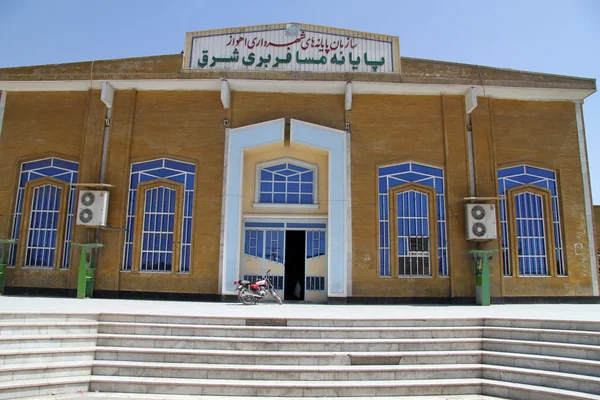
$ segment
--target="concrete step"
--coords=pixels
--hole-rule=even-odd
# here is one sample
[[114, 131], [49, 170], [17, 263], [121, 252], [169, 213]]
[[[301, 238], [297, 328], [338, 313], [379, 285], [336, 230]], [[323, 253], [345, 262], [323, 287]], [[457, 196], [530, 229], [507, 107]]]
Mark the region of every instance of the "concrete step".
[[59, 348], [55, 347], [39, 348], [13, 349], [6, 349], [0, 350], [0, 365], [31, 363], [46, 363], [57, 362], [93, 360], [96, 347], [65, 347]]
[[481, 364], [445, 364], [437, 365], [433, 364], [417, 365], [354, 365], [332, 366], [288, 365], [251, 365], [229, 364], [156, 363], [117, 361], [94, 361], [93, 375], [176, 378], [243, 380], [284, 380], [317, 381], [321, 380], [342, 381], [429, 379], [478, 378], [482, 377]]
[[542, 371], [551, 371], [590, 376], [600, 377], [600, 361], [588, 360], [564, 357], [548, 356], [533, 354], [524, 354], [505, 352], [482, 351], [482, 361], [484, 365], [494, 365], [510, 367], [523, 368]]
[[98, 328], [98, 323], [94, 321], [57, 321], [53, 320], [47, 321], [43, 319], [34, 319], [27, 321], [22, 321], [0, 322], [0, 336], [23, 335], [34, 335], [51, 334], [55, 335], [66, 334], [87, 334], [96, 333]]
[[520, 340], [500, 339], [482, 338], [483, 350], [502, 352], [506, 352], [526, 354], [534, 354], [563, 357], [596, 360], [600, 360], [600, 346], [549, 342]]
[[98, 346], [116, 347], [177, 348], [222, 350], [265, 351], [399, 351], [434, 350], [438, 351], [451, 350], [481, 350], [481, 338], [475, 338], [398, 339], [308, 339], [286, 338], [258, 338], [183, 336], [139, 335], [109, 334], [98, 334]]
[[73, 376], [89, 376], [91, 372], [93, 364], [92, 360], [87, 361], [73, 362], [30, 363], [22, 364], [6, 364], [0, 365], [0, 382], [24, 379], [36, 379], [60, 377]]
[[600, 332], [592, 331], [583, 331], [530, 328], [500, 327], [485, 327], [483, 330], [483, 338], [494, 338], [520, 340], [553, 342], [579, 344], [596, 345], [600, 345]]
[[4, 349], [52, 347], [67, 347], [71, 346], [82, 347], [92, 347], [96, 345], [97, 341], [97, 334], [79, 334], [65, 335], [61, 334], [29, 335], [14, 335], [0, 336], [0, 350]]
[[171, 362], [213, 364], [237, 364], [260, 365], [264, 364], [266, 356], [269, 363], [275, 365], [386, 365], [439, 364], [471, 364], [481, 362], [481, 351], [409, 351], [387, 352], [304, 352], [280, 351], [276, 352], [229, 350], [186, 349], [148, 348], [134, 347], [106, 347], [98, 346], [96, 353], [96, 360], [140, 361], [151, 362]]
[[4, 312], [0, 312], [0, 325], [5, 321], [15, 322], [22, 321], [37, 321], [41, 320], [58, 322], [63, 321], [70, 321], [74, 322], [79, 321], [81, 322], [86, 321], [96, 322], [99, 314], [93, 313], [75, 313], [67, 312], [63, 313], [47, 312], [39, 312], [24, 312], [20, 313]]
[[340, 318], [333, 317], [329, 318], [270, 318], [248, 317], [203, 317], [168, 315], [142, 315], [101, 313], [98, 322], [119, 322], [165, 324], [210, 325], [249, 326], [277, 326], [300, 327], [448, 327], [471, 326], [483, 326], [483, 318], [437, 318], [415, 319], [362, 319]]
[[513, 318], [499, 318], [493, 317], [483, 319], [483, 326], [488, 327], [502, 327], [525, 328], [560, 330], [581, 331], [591, 331], [600, 332], [600, 321], [588, 321], [566, 320], [531, 319]]
[[486, 366], [483, 367], [483, 378], [486, 379], [504, 382], [509, 382], [539, 386], [593, 394], [600, 395], [600, 377], [589, 376], [549, 371], [544, 371], [520, 368], [500, 366]]
[[561, 389], [542, 387], [544, 386], [531, 385], [509, 382], [504, 382], [484, 379], [482, 382], [482, 394], [492, 396], [499, 397], [504, 399], [525, 400], [600, 400], [600, 396], [588, 393], [577, 392]]
[[[128, 400], [198, 400], [198, 396], [179, 395], [128, 393], [115, 393], [85, 392], [83, 393], [58, 395], [50, 396], [40, 396], [24, 398], [20, 400], [47, 400], [51, 398], [53, 400], [72, 400], [95, 399]], [[445, 395], [441, 396], [385, 396], [377, 397], [376, 400], [397, 400], [401, 399], [416, 400], [505, 400], [497, 397], [482, 395]], [[202, 396], [202, 400], [230, 400], [234, 399], [255, 400], [256, 398], [252, 396], [245, 397], [241, 396]], [[277, 397], [269, 397], [269, 400], [290, 400], [296, 398], [288, 397]], [[336, 397], [336, 400], [356, 400], [358, 397]], [[302, 400], [323, 400], [323, 397], [303, 397]]]
[[67, 393], [87, 392], [89, 386], [90, 376], [76, 376], [74, 377], [63, 377], [36, 379], [21, 380], [0, 382], [0, 400], [46, 395], [51, 396], [58, 394]]
[[90, 391], [137, 393], [142, 392], [160, 394], [208, 395], [243, 397], [248, 396], [270, 397], [275, 396], [298, 397], [338, 397], [401, 396], [460, 394], [479, 394], [481, 390], [481, 379], [397, 380], [365, 381], [276, 381], [262, 380], [258, 381], [244, 380], [198, 379], [150, 378], [144, 378], [109, 376], [91, 376]]
[[211, 325], [169, 324], [118, 322], [99, 322], [99, 333], [179, 336], [242, 337], [269, 338], [273, 337], [280, 338], [299, 338], [358, 339], [362, 338], [381, 339], [410, 338], [442, 338], [481, 337], [483, 328], [479, 326], [444, 327], [300, 327], [278, 326]]

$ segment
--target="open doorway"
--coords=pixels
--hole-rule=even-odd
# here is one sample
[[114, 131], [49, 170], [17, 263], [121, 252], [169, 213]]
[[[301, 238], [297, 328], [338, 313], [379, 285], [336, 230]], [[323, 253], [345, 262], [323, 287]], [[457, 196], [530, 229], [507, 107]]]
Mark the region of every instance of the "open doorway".
[[285, 232], [285, 285], [284, 300], [289, 301], [304, 301], [305, 281], [305, 231], [296, 231], [290, 230]]

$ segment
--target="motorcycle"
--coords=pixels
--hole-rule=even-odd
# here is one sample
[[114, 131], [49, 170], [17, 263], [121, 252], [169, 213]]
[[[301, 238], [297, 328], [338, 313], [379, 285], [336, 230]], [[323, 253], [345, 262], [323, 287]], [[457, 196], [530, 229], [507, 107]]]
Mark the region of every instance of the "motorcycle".
[[237, 287], [236, 289], [239, 301], [246, 305], [255, 304], [269, 293], [282, 306], [282, 300], [278, 295], [273, 285], [268, 278], [268, 273], [272, 270], [268, 270], [264, 277], [253, 283], [247, 280], [234, 281], [234, 283]]

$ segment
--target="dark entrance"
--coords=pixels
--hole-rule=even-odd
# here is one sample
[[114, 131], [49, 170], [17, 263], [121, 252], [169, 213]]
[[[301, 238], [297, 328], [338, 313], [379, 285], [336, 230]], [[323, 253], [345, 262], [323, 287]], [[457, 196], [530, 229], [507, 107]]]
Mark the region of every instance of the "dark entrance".
[[[286, 231], [285, 244], [285, 287], [284, 300], [295, 300], [304, 301], [305, 275], [305, 231]], [[300, 287], [300, 291], [295, 290], [298, 283]]]

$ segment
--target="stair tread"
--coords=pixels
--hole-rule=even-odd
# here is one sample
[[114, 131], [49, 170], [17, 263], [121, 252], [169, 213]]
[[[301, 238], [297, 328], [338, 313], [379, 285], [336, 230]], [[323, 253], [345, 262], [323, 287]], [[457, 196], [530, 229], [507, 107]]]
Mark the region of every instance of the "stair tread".
[[485, 379], [481, 379], [483, 385], [493, 386], [514, 389], [514, 388], [528, 390], [546, 394], [561, 395], [565, 398], [570, 398], [594, 400], [600, 400], [600, 395], [596, 395], [588, 393], [555, 388], [550, 388], [542, 386], [518, 383]]
[[86, 383], [90, 382], [90, 375], [82, 375], [80, 376], [59, 377], [51, 378], [24, 379], [7, 381], [0, 381], [0, 390], [6, 390], [30, 387], [43, 386], [50, 386], [74, 384]]
[[407, 386], [440, 386], [475, 385], [481, 383], [481, 378], [435, 379], [412, 380], [340, 381], [314, 381], [292, 380], [250, 380], [183, 378], [140, 377], [107, 376], [101, 375], [93, 375], [90, 382], [117, 383], [135, 383], [159, 385], [163, 384], [174, 385], [214, 386], [233, 387], [250, 387], [267, 388], [276, 387], [283, 388], [292, 386], [296, 388], [320, 388], [353, 387], [384, 387]]
[[[482, 350], [439, 350], [433, 351], [418, 350], [414, 351], [387, 351], [383, 352], [375, 351], [280, 351], [267, 353], [269, 357], [280, 357], [301, 356], [314, 357], [318, 356], [325, 357], [345, 356], [360, 357], [395, 357], [407, 355], [420, 355], [425, 356], [429, 355], [436, 356], [448, 354], [473, 355], [480, 355]], [[117, 346], [97, 346], [96, 351], [113, 352], [158, 353], [170, 353], [175, 354], [180, 353], [191, 354], [220, 355], [251, 356], [265, 356], [265, 350], [222, 350], [200, 349], [190, 349], [184, 348], [180, 349], [166, 348], [131, 347]]]
[[529, 340], [507, 339], [493, 338], [482, 338], [482, 343], [505, 343], [521, 345], [541, 345], [553, 347], [557, 347], [586, 350], [591, 350], [600, 351], [600, 347], [597, 345], [590, 345], [570, 343], [556, 342], [543, 341]]
[[95, 333], [90, 334], [52, 334], [30, 335], [4, 335], [0, 336], [0, 341], [30, 340], [54, 340], [77, 339], [95, 339], [99, 336]]
[[59, 362], [37, 363], [25, 363], [3, 364], [0, 365], [0, 372], [15, 371], [33, 370], [40, 369], [51, 369], [70, 368], [89, 367], [93, 366], [94, 362], [92, 359], [88, 361], [81, 361]]
[[[580, 363], [600, 367], [600, 361], [587, 359], [564, 357], [560, 356], [556, 356], [533, 354], [506, 352], [493, 351], [487, 350], [481, 350], [482, 356], [496, 356], [510, 358], [525, 358], [530, 359], [543, 360], [561, 362]], [[486, 364], [489, 365], [494, 365], [492, 364]]]
[[228, 370], [262, 372], [300, 371], [311, 372], [340, 372], [363, 371], [387, 371], [418, 370], [451, 370], [462, 369], [481, 368], [482, 364], [428, 364], [406, 365], [334, 365], [330, 366], [322, 365], [259, 365], [231, 364], [180, 363], [173, 363], [126, 361], [120, 361], [98, 360], [94, 362], [94, 366], [107, 367], [159, 368], [193, 369]]
[[600, 388], [600, 377], [579, 374], [567, 373], [559, 371], [539, 370], [541, 369], [527, 368], [502, 366], [496, 365], [486, 364], [482, 365], [483, 369], [493, 370], [505, 372], [516, 372], [526, 374], [530, 374], [543, 375], [548, 377], [552, 377], [575, 380], [582, 380], [594, 382], [597, 382]]
[[600, 336], [600, 331], [569, 330], [561, 329], [538, 328], [516, 327], [504, 327], [488, 326], [484, 326], [483, 329], [485, 334], [485, 330], [505, 331], [512, 332], [528, 332], [537, 333], [560, 334], [578, 334], [585, 335]]
[[16, 348], [0, 349], [0, 356], [26, 354], [54, 353], [65, 353], [88, 352], [95, 352], [97, 348], [96, 346], [86, 347], [65, 346], [63, 347], [42, 347], [20, 348]]
[[98, 326], [119, 326], [123, 327], [127, 326], [161, 328], [207, 329], [221, 329], [258, 331], [281, 331], [290, 330], [329, 331], [423, 331], [470, 330], [468, 329], [480, 330], [486, 328], [482, 325], [452, 326], [419, 326], [415, 327], [409, 326], [315, 326], [267, 326], [237, 325], [188, 324], [176, 323], [156, 323], [138, 322], [106, 321], [100, 321]]
[[481, 341], [481, 337], [465, 338], [411, 338], [389, 339], [385, 338], [381, 339], [365, 338], [352, 339], [336, 338], [272, 338], [268, 337], [262, 338], [207, 336], [182, 336], [131, 334], [115, 334], [99, 333], [98, 338], [106, 339], [109, 338], [132, 339], [157, 340], [180, 340], [199, 341], [222, 342], [233, 342], [237, 343], [242, 342], [271, 343], [277, 342], [286, 343], [388, 343], [436, 343], [443, 342], [447, 343], [456, 342], [466, 342]]

